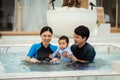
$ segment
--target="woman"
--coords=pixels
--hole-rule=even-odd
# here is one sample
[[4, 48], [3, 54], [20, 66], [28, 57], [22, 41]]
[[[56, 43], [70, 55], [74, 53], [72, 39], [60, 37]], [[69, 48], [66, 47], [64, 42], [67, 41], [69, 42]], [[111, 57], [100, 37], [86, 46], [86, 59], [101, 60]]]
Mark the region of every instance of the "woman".
[[52, 53], [54, 53], [57, 48], [57, 46], [50, 44], [53, 34], [53, 33], [52, 29], [48, 26], [46, 26], [42, 28], [40, 32], [40, 36], [42, 40], [41, 43], [33, 44], [28, 53], [26, 57], [26, 60], [30, 62], [36, 63], [44, 60], [47, 58], [51, 59], [52, 57]]

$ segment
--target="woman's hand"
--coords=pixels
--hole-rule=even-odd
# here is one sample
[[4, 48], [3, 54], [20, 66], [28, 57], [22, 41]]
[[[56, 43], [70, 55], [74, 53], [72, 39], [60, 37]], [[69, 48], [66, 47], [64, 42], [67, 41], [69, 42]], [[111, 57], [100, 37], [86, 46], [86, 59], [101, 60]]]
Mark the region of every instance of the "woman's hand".
[[25, 60], [30, 62], [35, 63], [39, 62], [37, 59], [33, 58], [31, 58], [27, 56], [25, 59]]
[[30, 62], [36, 63], [41, 61], [36, 60], [38, 59], [32, 58], [31, 57]]

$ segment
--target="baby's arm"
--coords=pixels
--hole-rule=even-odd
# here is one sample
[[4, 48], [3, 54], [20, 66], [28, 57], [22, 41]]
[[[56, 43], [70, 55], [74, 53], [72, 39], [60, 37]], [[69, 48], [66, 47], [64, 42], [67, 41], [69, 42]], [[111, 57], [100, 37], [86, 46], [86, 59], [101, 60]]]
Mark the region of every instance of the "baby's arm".
[[[53, 53], [52, 57], [53, 56], [51, 61], [49, 61], [53, 63], [60, 62], [60, 60], [59, 56], [60, 56], [61, 56], [59, 52], [58, 51], [58, 49]], [[59, 53], [59, 55], [57, 54]]]

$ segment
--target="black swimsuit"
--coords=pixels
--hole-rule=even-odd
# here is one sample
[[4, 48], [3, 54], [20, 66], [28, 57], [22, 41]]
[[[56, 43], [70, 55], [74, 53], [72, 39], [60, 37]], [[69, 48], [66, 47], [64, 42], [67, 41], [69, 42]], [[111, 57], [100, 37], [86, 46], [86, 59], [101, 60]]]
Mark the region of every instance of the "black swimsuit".
[[43, 45], [42, 43], [41, 46], [42, 44], [41, 48], [39, 48], [37, 52], [38, 54], [38, 60], [41, 60], [39, 61], [44, 60], [47, 58], [49, 58], [49, 55], [53, 53], [53, 52], [50, 48], [50, 47], [49, 45], [46, 49]]

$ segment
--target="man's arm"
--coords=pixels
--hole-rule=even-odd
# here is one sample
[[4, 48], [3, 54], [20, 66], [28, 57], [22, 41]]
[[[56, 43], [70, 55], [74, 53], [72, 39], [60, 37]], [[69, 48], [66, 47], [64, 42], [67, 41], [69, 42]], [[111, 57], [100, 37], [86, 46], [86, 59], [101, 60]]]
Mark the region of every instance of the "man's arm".
[[74, 61], [79, 61], [83, 63], [89, 63], [89, 61], [85, 60], [81, 60], [76, 58], [74, 55], [70, 56], [69, 53], [70, 52], [65, 51], [67, 52], [65, 52], [61, 55], [68, 58], [70, 58]]

